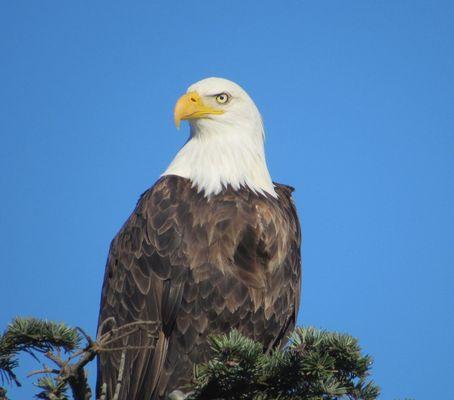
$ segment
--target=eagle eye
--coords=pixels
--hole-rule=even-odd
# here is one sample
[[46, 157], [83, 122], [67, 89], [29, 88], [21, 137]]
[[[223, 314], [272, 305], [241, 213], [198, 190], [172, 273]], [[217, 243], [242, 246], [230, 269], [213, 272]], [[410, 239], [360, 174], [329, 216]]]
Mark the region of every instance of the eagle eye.
[[217, 103], [221, 104], [225, 104], [230, 100], [231, 96], [227, 93], [223, 93], [216, 95], [215, 100], [216, 98]]

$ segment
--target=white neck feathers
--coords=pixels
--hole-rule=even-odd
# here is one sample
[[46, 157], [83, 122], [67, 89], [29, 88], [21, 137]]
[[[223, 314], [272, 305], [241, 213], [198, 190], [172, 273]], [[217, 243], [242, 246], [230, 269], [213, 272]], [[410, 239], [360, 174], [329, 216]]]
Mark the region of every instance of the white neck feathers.
[[246, 187], [257, 193], [266, 194], [277, 197], [265, 160], [263, 126], [261, 121], [250, 121], [241, 125], [215, 121], [207, 119], [200, 119], [191, 123], [191, 137], [178, 153], [163, 175], [176, 175], [189, 179], [199, 192], [203, 191], [206, 197], [216, 194], [229, 185], [235, 190]]

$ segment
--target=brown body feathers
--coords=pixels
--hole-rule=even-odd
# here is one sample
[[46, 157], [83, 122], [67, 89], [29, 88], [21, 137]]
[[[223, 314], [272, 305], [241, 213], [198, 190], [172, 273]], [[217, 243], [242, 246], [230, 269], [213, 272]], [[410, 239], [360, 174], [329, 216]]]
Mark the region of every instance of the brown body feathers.
[[152, 321], [156, 336], [149, 338], [145, 329], [125, 336], [109, 345], [119, 350], [101, 352], [98, 364], [98, 391], [104, 383], [108, 400], [114, 396], [122, 357], [124, 369], [119, 395], [120, 400], [147, 400], [164, 399], [169, 393], [189, 383], [192, 377], [194, 364], [206, 361], [209, 354], [207, 335], [229, 332], [235, 328], [245, 335], [262, 342], [266, 349], [284, 344], [289, 331], [294, 327], [299, 305], [301, 275], [300, 246], [301, 239], [299, 223], [291, 197], [291, 187], [275, 184], [278, 198], [257, 194], [246, 188], [234, 190], [230, 187], [208, 198], [191, 186], [189, 179], [173, 176], [164, 176], [141, 197], [134, 211], [112, 242], [105, 272], [99, 320], [99, 335], [136, 321]]

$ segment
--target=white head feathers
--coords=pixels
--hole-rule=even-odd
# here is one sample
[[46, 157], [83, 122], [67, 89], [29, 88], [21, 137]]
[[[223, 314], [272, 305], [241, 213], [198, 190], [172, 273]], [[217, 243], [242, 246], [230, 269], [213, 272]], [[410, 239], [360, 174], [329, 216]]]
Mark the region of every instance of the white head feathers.
[[[247, 187], [255, 192], [263, 194], [267, 193], [273, 197], [277, 197], [266, 163], [264, 149], [264, 130], [262, 121], [259, 111], [250, 97], [240, 86], [228, 80], [219, 78], [207, 78], [196, 83], [189, 87], [186, 97], [191, 94], [195, 95], [204, 108], [204, 114], [187, 114], [183, 119], [188, 119], [190, 124], [190, 138], [184, 146], [178, 153], [163, 175], [175, 175], [190, 179], [198, 191], [203, 191], [206, 196], [219, 193], [223, 188], [230, 185], [235, 189], [242, 187]], [[190, 101], [195, 102], [195, 98], [191, 96]]]

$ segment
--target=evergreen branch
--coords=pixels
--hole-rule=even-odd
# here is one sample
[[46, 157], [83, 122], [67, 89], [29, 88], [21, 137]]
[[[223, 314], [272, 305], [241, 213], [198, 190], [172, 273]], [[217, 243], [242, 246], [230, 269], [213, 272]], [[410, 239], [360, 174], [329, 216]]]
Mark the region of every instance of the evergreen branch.
[[54, 400], [68, 400], [67, 394], [67, 390], [66, 386], [61, 386], [63, 385], [58, 384], [54, 378], [49, 376], [44, 376], [39, 379], [35, 385], [36, 386], [43, 390], [35, 396], [37, 399]]
[[0, 400], [8, 400], [7, 395], [7, 390], [2, 387], [0, 387]]
[[[42, 390], [35, 396], [40, 399], [59, 400], [67, 400], [67, 387], [71, 388], [72, 395], [75, 400], [90, 400], [92, 392], [88, 383], [85, 368], [100, 352], [122, 351], [122, 357], [124, 361], [126, 351], [153, 348], [157, 330], [156, 324], [150, 321], [138, 321], [115, 328], [100, 336], [97, 341], [93, 341], [91, 337], [80, 328], [71, 328], [62, 323], [55, 323], [34, 318], [15, 318], [0, 338], [0, 374], [3, 381], [14, 382], [19, 386], [14, 370], [18, 365], [17, 354], [25, 351], [39, 361], [36, 353], [41, 354], [53, 362], [57, 366], [53, 368], [45, 366], [41, 370], [32, 371], [28, 376], [44, 374], [35, 385]], [[152, 341], [149, 345], [139, 346], [126, 346], [113, 347], [110, 345], [144, 330], [147, 338]], [[0, 400], [7, 400], [5, 390], [0, 387]], [[123, 370], [118, 379], [117, 388], [118, 394], [122, 383]], [[66, 359], [62, 358], [61, 349], [69, 354]], [[86, 342], [85, 346], [81, 347], [82, 337]]]
[[[375, 400], [379, 394], [379, 387], [369, 377], [372, 360], [369, 355], [363, 355], [357, 340], [349, 335], [327, 332], [310, 327], [296, 329], [290, 338], [290, 343], [283, 349], [265, 350], [261, 344], [243, 336], [235, 330], [226, 335], [214, 336], [209, 339], [212, 358], [207, 363], [196, 366], [193, 385], [187, 388], [191, 392], [187, 400], [283, 400], [290, 399], [313, 400]], [[17, 363], [17, 355], [22, 350], [36, 357], [36, 353], [43, 355], [55, 364], [54, 368], [44, 365], [42, 369], [32, 372], [28, 375], [44, 374], [35, 385], [41, 389], [35, 398], [51, 400], [68, 400], [68, 386], [74, 400], [90, 400], [92, 393], [87, 381], [85, 366], [102, 352], [121, 351], [121, 362], [114, 396], [119, 397], [124, 374], [126, 351], [153, 348], [159, 327], [149, 321], [138, 321], [113, 328], [93, 341], [83, 330], [34, 318], [26, 319], [16, 318], [0, 338], [0, 369], [3, 379], [19, 384], [14, 373]], [[143, 332], [150, 343], [128, 347], [123, 338]], [[0, 387], [0, 400], [7, 400], [6, 391]], [[101, 399], [105, 398], [105, 384], [101, 383]], [[69, 354], [62, 358], [61, 350]], [[86, 343], [82, 348], [82, 338]]]
[[33, 350], [43, 353], [58, 348], [62, 348], [66, 351], [70, 351], [78, 347], [81, 341], [81, 338], [76, 329], [69, 327], [63, 323], [55, 323], [50, 321], [33, 318], [15, 318], [9, 326], [4, 334], [5, 339], [15, 346], [18, 351], [29, 351]]
[[0, 377], [2, 382], [14, 382], [17, 386], [21, 386], [13, 370], [18, 366], [18, 362], [16, 357], [16, 353], [15, 349], [4, 341], [2, 336], [0, 339]]
[[212, 360], [196, 368], [195, 389], [189, 399], [196, 400], [222, 399], [226, 400], [241, 399], [261, 400], [284, 399], [312, 399], [335, 400], [341, 398], [371, 400], [378, 398], [379, 388], [372, 381], [366, 382], [372, 361], [369, 356], [363, 355], [356, 339], [348, 335], [327, 332], [311, 328], [298, 328], [291, 336], [290, 344], [282, 350], [276, 349], [268, 353], [264, 351], [261, 345], [241, 336], [238, 332], [211, 338]]

